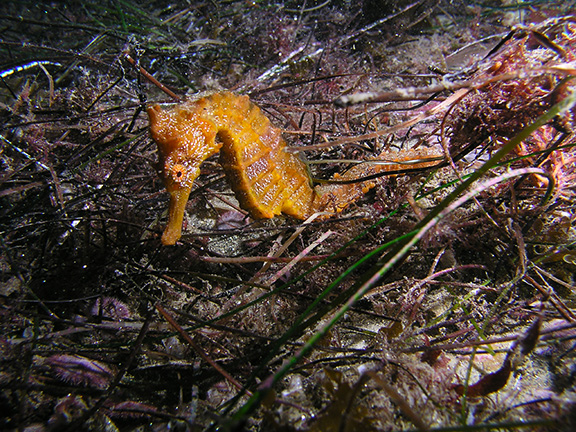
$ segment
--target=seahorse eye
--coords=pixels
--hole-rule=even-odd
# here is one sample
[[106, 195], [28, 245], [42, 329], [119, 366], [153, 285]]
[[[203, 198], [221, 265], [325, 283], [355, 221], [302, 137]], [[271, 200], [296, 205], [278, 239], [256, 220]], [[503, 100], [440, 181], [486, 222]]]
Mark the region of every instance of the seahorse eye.
[[171, 172], [173, 179], [177, 182], [181, 182], [186, 180], [186, 177], [187, 169], [184, 165], [180, 164], [176, 164], [172, 167]]
[[176, 165], [173, 169], [173, 174], [175, 178], [180, 180], [184, 175], [184, 173], [185, 167], [184, 167], [181, 165]]
[[170, 161], [166, 163], [164, 171], [164, 177], [166, 186], [170, 189], [179, 188], [190, 188], [199, 173], [198, 167], [193, 164], [188, 162], [180, 163], [171, 163]]

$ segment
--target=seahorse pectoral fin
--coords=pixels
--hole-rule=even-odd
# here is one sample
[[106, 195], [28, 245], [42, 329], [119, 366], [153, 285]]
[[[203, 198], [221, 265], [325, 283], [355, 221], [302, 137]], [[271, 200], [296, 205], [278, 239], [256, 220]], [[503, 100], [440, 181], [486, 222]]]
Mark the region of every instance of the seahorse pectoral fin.
[[169, 212], [167, 225], [161, 239], [162, 244], [167, 245], [173, 245], [180, 239], [185, 209], [191, 190], [191, 188], [184, 188], [176, 190], [170, 192]]

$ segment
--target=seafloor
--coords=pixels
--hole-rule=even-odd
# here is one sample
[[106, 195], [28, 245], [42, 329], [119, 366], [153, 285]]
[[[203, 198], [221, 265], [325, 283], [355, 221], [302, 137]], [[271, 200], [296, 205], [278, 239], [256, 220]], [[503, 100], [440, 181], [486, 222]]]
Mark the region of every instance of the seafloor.
[[[2, 1], [0, 11], [0, 431], [379, 431], [576, 430], [576, 135], [576, 3], [572, 1], [284, 1], [148, 1], [56, 2]], [[230, 168], [242, 173], [250, 168], [213, 157], [202, 163], [187, 204], [181, 236], [173, 247], [161, 244], [168, 204], [157, 147], [150, 135], [146, 108], [152, 103], [173, 104], [225, 90], [251, 98], [305, 164], [312, 187], [329, 194], [326, 213], [303, 220], [283, 215], [261, 220], [232, 191]], [[244, 131], [249, 120], [241, 105], [223, 114], [229, 121], [218, 133], [221, 141]], [[294, 171], [278, 170], [273, 181], [284, 186]], [[258, 163], [276, 163], [264, 153]], [[255, 142], [247, 141], [241, 150], [249, 152]]]

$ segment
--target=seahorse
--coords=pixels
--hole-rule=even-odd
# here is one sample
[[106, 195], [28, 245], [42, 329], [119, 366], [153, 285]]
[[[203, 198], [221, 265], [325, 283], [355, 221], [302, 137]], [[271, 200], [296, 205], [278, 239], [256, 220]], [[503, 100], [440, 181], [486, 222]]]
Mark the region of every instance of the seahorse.
[[[168, 222], [161, 239], [163, 245], [173, 245], [180, 239], [185, 208], [195, 180], [200, 173], [200, 166], [206, 159], [219, 152], [220, 162], [240, 205], [255, 219], [272, 218], [282, 213], [298, 219], [305, 219], [317, 212], [325, 212], [329, 215], [340, 212], [377, 184], [375, 180], [346, 184], [325, 184], [313, 186], [305, 163], [294, 153], [286, 151], [287, 145], [279, 130], [248, 97], [227, 92], [219, 92], [197, 99], [167, 106], [153, 104], [147, 108], [151, 134], [158, 147], [161, 177], [170, 197]], [[400, 169], [400, 165], [361, 164], [353, 167], [341, 176], [336, 176], [338, 181], [352, 180], [385, 170], [392, 171]]]

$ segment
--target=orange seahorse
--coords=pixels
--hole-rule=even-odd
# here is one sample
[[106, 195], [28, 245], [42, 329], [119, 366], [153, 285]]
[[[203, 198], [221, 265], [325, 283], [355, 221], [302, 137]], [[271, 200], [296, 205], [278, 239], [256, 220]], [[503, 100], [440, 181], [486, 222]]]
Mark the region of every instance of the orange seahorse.
[[[306, 164], [293, 153], [285, 151], [286, 144], [280, 132], [248, 97], [224, 92], [163, 107], [157, 104], [148, 107], [151, 134], [158, 146], [162, 179], [170, 196], [168, 223], [161, 239], [164, 245], [173, 245], [180, 238], [185, 207], [194, 181], [199, 175], [202, 162], [220, 151], [220, 162], [241, 207], [248, 211], [254, 219], [270, 218], [283, 213], [302, 220], [317, 212], [327, 211], [332, 214], [342, 211], [345, 207], [359, 198], [376, 184], [374, 180], [345, 184], [328, 184], [312, 187]], [[350, 180], [384, 171], [396, 171], [401, 165], [380, 165], [364, 164], [355, 166], [336, 180]], [[421, 163], [419, 167], [427, 167], [438, 163], [436, 159], [432, 162]]]

